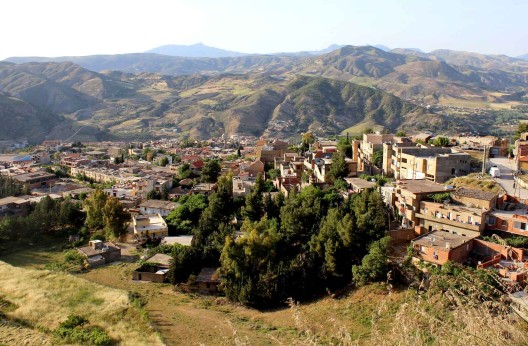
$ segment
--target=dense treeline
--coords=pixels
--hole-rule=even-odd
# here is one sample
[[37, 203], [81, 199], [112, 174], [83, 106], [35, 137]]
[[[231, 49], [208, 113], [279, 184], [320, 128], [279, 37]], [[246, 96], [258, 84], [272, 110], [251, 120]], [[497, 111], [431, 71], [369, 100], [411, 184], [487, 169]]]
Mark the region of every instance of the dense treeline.
[[[189, 231], [195, 236], [191, 247], [175, 247], [173, 253], [174, 259], [171, 272], [171, 279], [174, 283], [186, 281], [190, 274], [195, 274], [204, 266], [221, 265], [220, 273], [224, 291], [230, 299], [252, 306], [267, 307], [283, 303], [290, 297], [301, 300], [316, 296], [328, 290], [338, 289], [353, 281], [360, 284], [383, 278], [386, 273], [387, 262], [388, 238], [383, 238], [387, 229], [387, 211], [378, 191], [368, 192], [352, 196], [349, 200], [344, 200], [336, 187], [323, 190], [315, 187], [307, 187], [299, 193], [292, 193], [287, 199], [280, 193], [273, 195], [265, 192], [260, 177], [251, 194], [241, 201], [233, 200], [231, 193], [231, 178], [220, 177], [218, 192], [210, 196], [207, 201], [200, 197], [189, 197], [167, 218], [180, 232]], [[232, 221], [234, 216], [245, 219], [238, 234]]]
[[0, 220], [0, 240], [5, 241], [32, 240], [45, 234], [64, 233], [71, 229], [77, 229], [83, 225], [84, 221], [84, 214], [81, 210], [81, 205], [69, 199], [63, 200], [54, 200], [48, 197], [44, 197], [41, 201], [31, 206], [27, 216], [6, 217]]

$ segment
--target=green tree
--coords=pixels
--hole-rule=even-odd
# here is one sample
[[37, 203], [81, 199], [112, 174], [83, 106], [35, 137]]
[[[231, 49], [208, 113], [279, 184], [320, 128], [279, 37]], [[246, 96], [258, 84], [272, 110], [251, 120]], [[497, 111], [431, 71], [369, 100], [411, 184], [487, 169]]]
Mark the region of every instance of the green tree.
[[181, 180], [191, 177], [192, 173], [190, 167], [191, 166], [187, 163], [185, 163], [178, 167], [177, 177]]
[[333, 154], [332, 159], [332, 163], [330, 169], [329, 174], [332, 180], [334, 181], [340, 178], [344, 178], [348, 176], [349, 172], [348, 164], [347, 164], [344, 153], [342, 152], [337, 152]]
[[315, 143], [316, 139], [315, 135], [310, 131], [302, 134], [301, 147], [301, 151], [304, 152], [308, 150], [309, 150], [311, 144]]
[[169, 158], [168, 160], [167, 156], [165, 156], [161, 158], [159, 162], [159, 165], [163, 167], [167, 166], [169, 163]]
[[221, 170], [221, 166], [217, 160], [210, 160], [208, 161], [207, 161], [202, 170], [201, 175], [201, 181], [204, 182], [209, 183], [213, 183], [217, 181], [219, 175]]
[[201, 214], [208, 204], [206, 196], [199, 194], [194, 195], [185, 196], [179, 201], [180, 205], [173, 210], [166, 218], [168, 226], [178, 234], [191, 234], [194, 226], [198, 223]]
[[271, 180], [275, 180], [276, 177], [280, 176], [280, 170], [278, 169], [270, 169], [267, 173], [267, 178]]
[[151, 162], [154, 155], [154, 150], [151, 148], [147, 147], [142, 150], [141, 158], [147, 161]]
[[405, 131], [399, 130], [401, 131], [396, 132], [395, 136], [396, 135], [398, 137], [406, 137], [407, 135]]
[[261, 174], [258, 174], [254, 185], [250, 194], [246, 195], [245, 205], [242, 211], [242, 215], [246, 218], [252, 221], [258, 220], [262, 217], [264, 212], [263, 197], [264, 187], [264, 180]]
[[369, 248], [369, 252], [362, 260], [361, 265], [355, 265], [352, 269], [354, 281], [360, 286], [375, 281], [381, 281], [386, 279], [386, 275], [389, 270], [388, 254], [390, 247], [391, 237], [385, 237], [371, 244]]
[[85, 225], [92, 231], [100, 230], [104, 228], [103, 210], [107, 200], [107, 196], [102, 190], [96, 189], [91, 193], [89, 197], [84, 200], [84, 204], [86, 212], [86, 216]]
[[516, 131], [513, 139], [516, 140], [520, 138], [522, 133], [528, 132], [528, 123], [522, 122], [518, 124], [518, 127]]
[[234, 237], [227, 237], [221, 256], [222, 267], [220, 273], [225, 286], [226, 296], [235, 301], [250, 305], [261, 307], [273, 305], [278, 301], [284, 300], [287, 294], [286, 290], [280, 288], [286, 279], [288, 272], [285, 267], [281, 266], [278, 255], [280, 238], [277, 232], [277, 223], [264, 218], [258, 222], [253, 222], [246, 221], [242, 227], [243, 236], [235, 240]]
[[341, 138], [338, 143], [337, 148], [339, 152], [344, 153], [345, 156], [349, 158], [353, 157], [352, 156], [352, 146], [348, 138], [344, 137], [346, 138]]
[[380, 168], [383, 164], [383, 151], [381, 150], [377, 150], [373, 152], [372, 162], [376, 167]]
[[109, 237], [113, 239], [121, 239], [127, 232], [127, 228], [131, 217], [129, 213], [124, 210], [123, 206], [119, 200], [115, 197], [111, 197], [106, 200], [105, 205], [103, 209], [103, 214], [104, 228]]
[[450, 142], [450, 140], [446, 137], [438, 136], [440, 137], [435, 138], [432, 143], [433, 143], [434, 146], [439, 147], [445, 147], [449, 146]]
[[373, 134], [374, 132], [372, 128], [367, 128], [362, 132], [365, 134]]

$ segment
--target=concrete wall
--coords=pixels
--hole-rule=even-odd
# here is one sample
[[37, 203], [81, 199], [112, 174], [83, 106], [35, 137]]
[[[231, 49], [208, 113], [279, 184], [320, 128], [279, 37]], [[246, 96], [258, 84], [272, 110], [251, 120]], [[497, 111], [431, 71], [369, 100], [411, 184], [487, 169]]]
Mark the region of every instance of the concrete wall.
[[497, 198], [496, 197], [491, 200], [485, 200], [479, 199], [463, 196], [459, 196], [455, 194], [452, 194], [451, 197], [453, 200], [458, 202], [467, 206], [473, 206], [477, 208], [484, 208], [488, 210], [489, 210], [493, 209], [496, 203]]
[[157, 274], [154, 272], [139, 271], [135, 270], [137, 271], [133, 271], [133, 280], [154, 282], [163, 283], [164, 281], [165, 275], [161, 274]]
[[389, 231], [389, 235], [393, 241], [409, 241], [415, 238], [415, 231], [412, 227], [408, 229], [403, 229], [391, 230]]

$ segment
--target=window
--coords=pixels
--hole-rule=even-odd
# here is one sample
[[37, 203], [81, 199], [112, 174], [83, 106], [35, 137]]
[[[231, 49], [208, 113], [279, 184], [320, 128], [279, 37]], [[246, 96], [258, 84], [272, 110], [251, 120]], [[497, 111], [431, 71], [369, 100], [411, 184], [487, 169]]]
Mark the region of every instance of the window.
[[406, 158], [402, 158], [401, 161], [403, 163], [407, 163], [407, 159]]
[[438, 260], [439, 257], [438, 256], [437, 252], [434, 252], [433, 254], [433, 258], [436, 260]]
[[496, 217], [488, 215], [486, 219], [486, 221], [487, 225], [492, 226], [494, 226], [496, 223]]
[[426, 248], [424, 246], [420, 246], [420, 250], [419, 248], [420, 253], [426, 254]]
[[501, 222], [501, 226], [503, 227], [507, 227], [508, 225], [507, 221], [506, 220], [502, 220]]
[[521, 230], [528, 230], [527, 223], [524, 222], [514, 221], [514, 228]]

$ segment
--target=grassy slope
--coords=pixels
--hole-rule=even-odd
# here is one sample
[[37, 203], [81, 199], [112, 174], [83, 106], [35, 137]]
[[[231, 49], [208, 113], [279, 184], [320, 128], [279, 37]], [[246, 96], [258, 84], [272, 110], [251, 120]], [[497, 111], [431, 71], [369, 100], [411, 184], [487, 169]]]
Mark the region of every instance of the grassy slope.
[[[188, 293], [174, 292], [170, 286], [157, 284], [132, 282], [130, 279], [134, 264], [124, 264], [120, 266], [106, 266], [81, 275], [85, 279], [105, 285], [139, 293], [147, 302], [145, 307], [154, 324], [160, 331], [167, 344], [178, 344], [184, 339], [188, 345], [205, 344], [230, 344], [247, 341], [252, 345], [286, 344], [307, 344], [310, 333], [315, 334], [323, 340], [329, 340], [342, 330], [346, 330], [350, 338], [358, 340], [359, 344], [371, 344], [371, 325], [373, 316], [380, 314], [377, 322], [378, 328], [382, 331], [388, 330], [394, 313], [402, 303], [412, 296], [411, 292], [404, 291], [387, 294], [386, 289], [373, 285], [356, 290], [338, 300], [325, 298], [293, 308], [285, 308], [268, 311], [259, 311], [230, 303], [223, 298], [203, 296]], [[384, 311], [379, 311], [380, 306], [384, 306]]]
[[[383, 285], [371, 285], [354, 290], [337, 300], [327, 297], [298, 306], [268, 311], [259, 311], [228, 302], [225, 298], [203, 296], [190, 293], [175, 292], [170, 285], [131, 281], [131, 271], [136, 268], [136, 263], [120, 263], [95, 269], [76, 276], [42, 270], [15, 268], [0, 261], [0, 306], [4, 298], [24, 308], [10, 309], [7, 316], [20, 318], [28, 323], [22, 325], [0, 319], [0, 344], [53, 344], [54, 340], [33, 327], [38, 324], [51, 328], [73, 311], [84, 314], [108, 330], [113, 337], [126, 336], [122, 344], [155, 344], [159, 342], [134, 308], [130, 307], [125, 291], [137, 293], [146, 304], [145, 308], [153, 325], [168, 345], [229, 345], [236, 344], [267, 345], [348, 344], [367, 345], [394, 345], [419, 344], [440, 345], [463, 344], [480, 345], [499, 344], [526, 345], [526, 324], [520, 323], [512, 314], [493, 316], [483, 307], [470, 305], [453, 308], [443, 295], [417, 295], [414, 290], [403, 290], [389, 293]], [[59, 249], [48, 245], [29, 249], [18, 249], [1, 259], [25, 268], [41, 268], [44, 263], [57, 259]], [[503, 335], [511, 335], [511, 339], [505, 340]]]
[[[158, 337], [142, 318], [140, 312], [132, 306], [126, 292], [101, 286], [67, 274], [44, 270], [26, 269], [14, 267], [4, 262], [0, 262], [0, 296], [18, 307], [6, 315], [25, 322], [28, 326], [51, 329], [56, 328], [61, 321], [65, 320], [68, 315], [73, 313], [85, 316], [93, 323], [106, 329], [111, 337], [119, 341], [123, 345], [130, 345], [147, 344], [151, 345], [162, 344]], [[13, 326], [0, 326], [0, 334], [12, 333]], [[25, 333], [21, 333], [21, 337], [29, 337], [33, 330], [29, 330]]]

